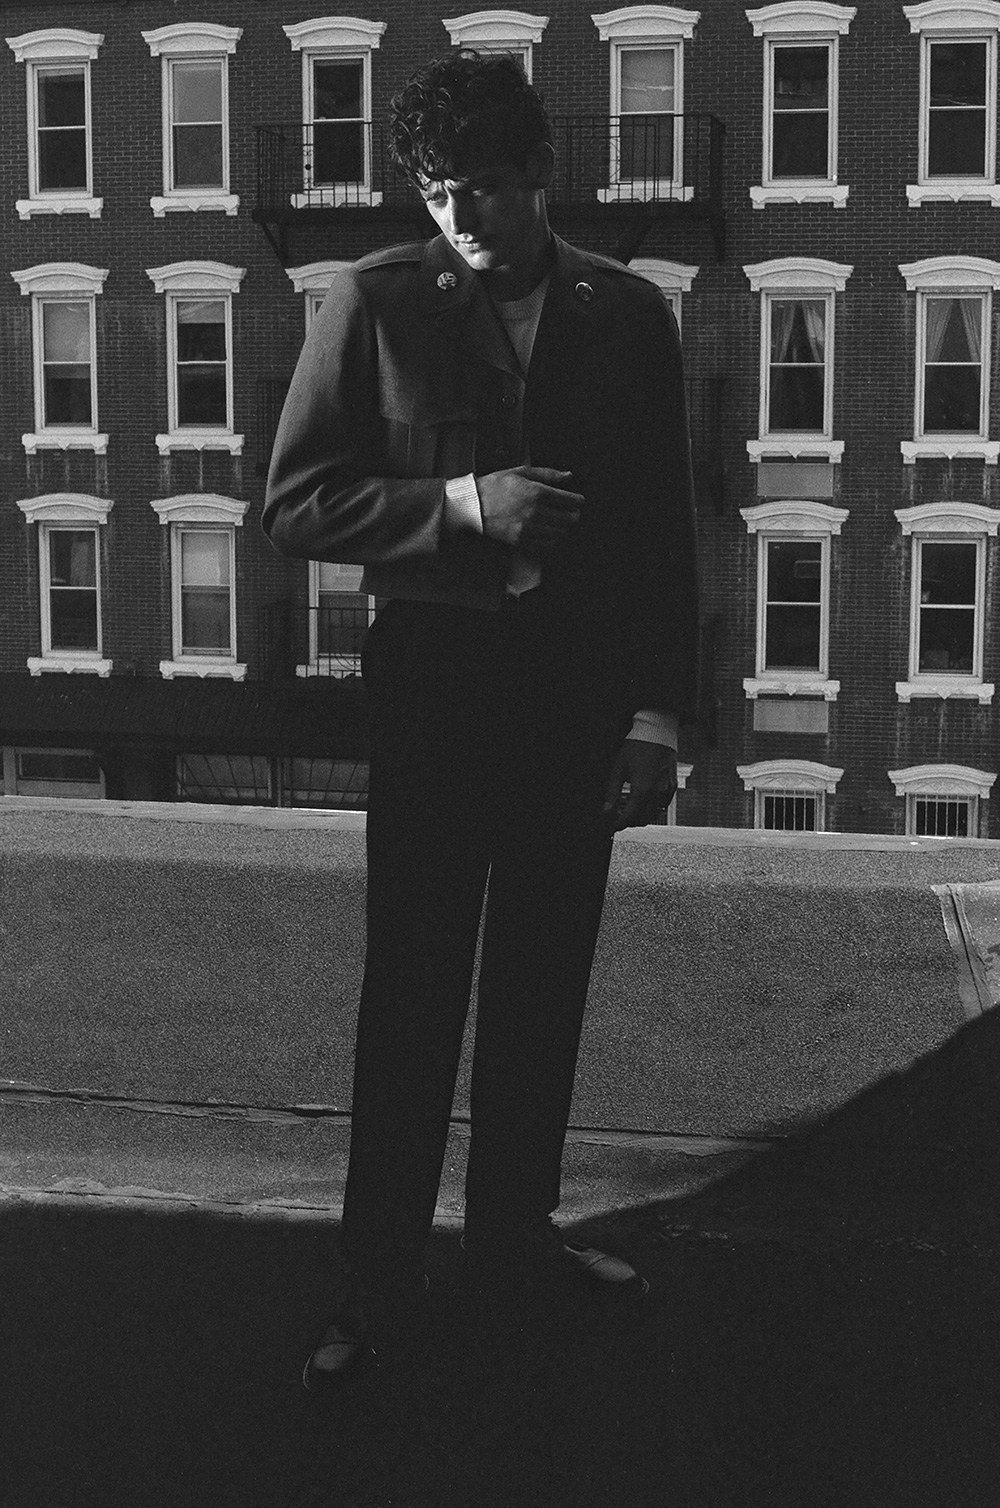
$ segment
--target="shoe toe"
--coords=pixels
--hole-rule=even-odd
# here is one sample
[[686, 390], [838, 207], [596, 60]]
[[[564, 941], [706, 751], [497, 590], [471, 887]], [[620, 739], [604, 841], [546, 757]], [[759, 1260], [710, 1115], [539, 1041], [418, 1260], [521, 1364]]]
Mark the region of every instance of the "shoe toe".
[[649, 1290], [648, 1283], [629, 1262], [623, 1258], [594, 1248], [580, 1247], [565, 1242], [564, 1252], [573, 1265], [595, 1285], [609, 1293], [632, 1292], [646, 1294]]
[[302, 1375], [303, 1386], [309, 1391], [334, 1384], [351, 1375], [357, 1370], [369, 1349], [363, 1333], [353, 1333], [344, 1329], [335, 1322], [326, 1329], [306, 1362]]

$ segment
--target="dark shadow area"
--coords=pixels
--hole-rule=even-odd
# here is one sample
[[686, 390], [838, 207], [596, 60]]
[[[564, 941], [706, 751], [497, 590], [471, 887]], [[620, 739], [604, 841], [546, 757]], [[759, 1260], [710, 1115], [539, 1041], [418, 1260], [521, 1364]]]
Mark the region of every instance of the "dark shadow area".
[[329, 1310], [333, 1225], [93, 1203], [15, 1201], [0, 1209], [1, 1434], [5, 1501], [49, 1508], [571, 1508], [993, 1508], [1000, 1499], [996, 1256], [1000, 1015], [968, 1026], [935, 1055], [864, 1096], [831, 1120], [692, 1200], [608, 1216], [599, 1226], [639, 1257], [653, 1287], [644, 1305], [618, 1310], [577, 1303], [531, 1316], [482, 1318], [464, 1300], [457, 1234], [437, 1231], [428, 1252], [432, 1283], [429, 1321], [404, 1337], [397, 1358], [337, 1397], [307, 1396], [298, 1380], [305, 1356]]

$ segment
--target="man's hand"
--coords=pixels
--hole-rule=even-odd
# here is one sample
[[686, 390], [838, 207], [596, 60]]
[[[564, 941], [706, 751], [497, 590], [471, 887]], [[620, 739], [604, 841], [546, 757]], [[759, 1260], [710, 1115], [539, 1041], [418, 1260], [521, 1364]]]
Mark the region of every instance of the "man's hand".
[[484, 534], [512, 547], [534, 554], [541, 554], [566, 535], [578, 522], [585, 498], [570, 489], [571, 473], [548, 468], [521, 466], [475, 478], [482, 512]]
[[[677, 751], [666, 745], [627, 737], [623, 742], [612, 766], [606, 790], [603, 817], [614, 833], [630, 826], [646, 825], [660, 818], [669, 806], [677, 790]], [[626, 782], [630, 788], [626, 796], [623, 790]]]

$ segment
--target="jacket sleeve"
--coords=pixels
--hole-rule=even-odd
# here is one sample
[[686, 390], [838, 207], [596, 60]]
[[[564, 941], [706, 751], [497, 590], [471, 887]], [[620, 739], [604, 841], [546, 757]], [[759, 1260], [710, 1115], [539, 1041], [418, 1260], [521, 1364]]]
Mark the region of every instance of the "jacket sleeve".
[[[646, 412], [647, 444], [637, 435], [637, 447], [643, 456], [644, 541], [636, 560], [632, 705], [637, 708], [658, 708], [674, 712], [682, 722], [694, 722], [698, 711], [699, 605], [695, 510], [687, 407], [679, 333], [672, 313], [660, 299], [648, 327], [655, 343], [651, 355], [649, 382], [651, 406]], [[648, 436], [658, 436], [658, 443], [648, 444]]]
[[395, 477], [379, 474], [387, 469], [378, 399], [377, 332], [354, 272], [337, 278], [306, 338], [279, 422], [267, 484], [262, 526], [278, 551], [289, 556], [367, 565], [440, 556], [446, 503], [444, 479]]

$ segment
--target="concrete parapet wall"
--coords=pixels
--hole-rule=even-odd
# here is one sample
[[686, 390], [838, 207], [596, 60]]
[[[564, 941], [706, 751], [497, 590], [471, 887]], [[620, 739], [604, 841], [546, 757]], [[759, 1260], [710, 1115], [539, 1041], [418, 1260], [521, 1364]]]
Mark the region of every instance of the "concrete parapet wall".
[[[316, 1104], [349, 1109], [354, 1017], [364, 951], [364, 817], [245, 809], [6, 800], [0, 803], [0, 950], [6, 999], [0, 1031], [0, 1079], [149, 1100], [218, 1101], [264, 1106]], [[576, 1125], [712, 1136], [778, 1134], [822, 1114], [946, 1040], [976, 1007], [949, 941], [936, 886], [983, 884], [1000, 876], [1000, 844], [775, 835], [698, 829], [648, 829], [618, 838], [579, 1068], [573, 1120]], [[455, 1109], [467, 1111], [467, 1058]]]

